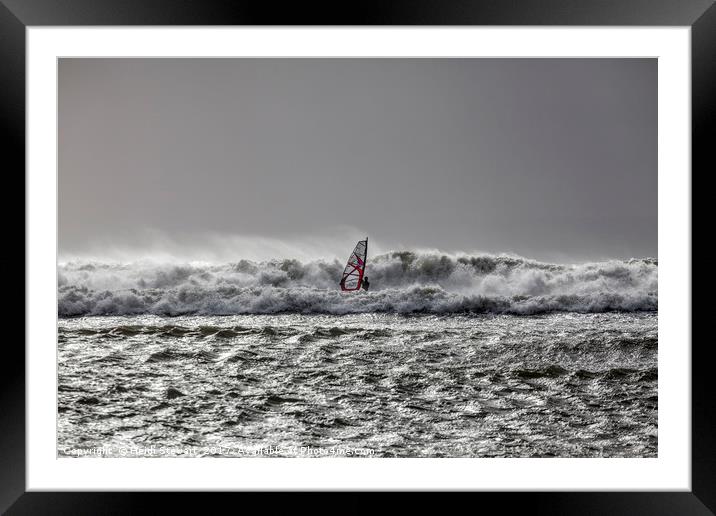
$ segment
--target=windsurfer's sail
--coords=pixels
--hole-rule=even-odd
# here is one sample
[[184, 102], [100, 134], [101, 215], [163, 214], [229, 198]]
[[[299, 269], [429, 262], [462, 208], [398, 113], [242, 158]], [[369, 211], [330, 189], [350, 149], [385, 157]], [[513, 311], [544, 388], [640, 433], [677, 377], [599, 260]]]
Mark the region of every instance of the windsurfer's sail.
[[368, 239], [367, 238], [358, 242], [349, 259], [343, 273], [340, 284], [342, 291], [354, 291], [360, 289], [365, 271], [367, 256], [367, 247]]

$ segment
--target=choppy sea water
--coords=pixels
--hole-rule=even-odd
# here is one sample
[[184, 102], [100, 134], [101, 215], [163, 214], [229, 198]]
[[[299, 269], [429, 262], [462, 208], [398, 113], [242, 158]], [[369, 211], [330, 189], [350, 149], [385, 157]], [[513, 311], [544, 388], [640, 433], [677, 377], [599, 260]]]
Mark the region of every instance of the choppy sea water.
[[385, 313], [319, 314], [190, 315], [171, 317], [152, 314], [60, 318], [58, 332], [58, 453], [59, 457], [91, 456], [324, 456], [329, 454], [377, 457], [655, 457], [657, 453], [657, 311], [617, 312], [598, 313], [562, 312], [520, 316], [508, 313], [418, 314]]

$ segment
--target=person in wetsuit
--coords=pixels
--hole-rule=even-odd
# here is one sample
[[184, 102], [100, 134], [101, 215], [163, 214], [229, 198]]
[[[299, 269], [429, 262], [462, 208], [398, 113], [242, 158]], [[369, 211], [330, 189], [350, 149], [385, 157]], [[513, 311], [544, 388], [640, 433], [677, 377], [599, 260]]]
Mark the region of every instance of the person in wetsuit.
[[369, 288], [370, 284], [367, 276], [365, 276], [362, 281], [362, 288], [367, 291]]

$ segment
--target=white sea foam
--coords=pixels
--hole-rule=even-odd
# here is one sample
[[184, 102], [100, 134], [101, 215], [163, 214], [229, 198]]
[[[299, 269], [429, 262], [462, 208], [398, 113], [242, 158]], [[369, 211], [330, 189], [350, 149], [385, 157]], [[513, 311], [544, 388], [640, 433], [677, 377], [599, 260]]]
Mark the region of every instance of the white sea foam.
[[543, 263], [513, 256], [463, 255], [403, 251], [383, 254], [370, 259], [367, 273], [371, 284], [370, 292], [341, 292], [337, 285], [344, 265], [338, 261], [302, 261], [291, 259], [257, 262], [245, 260], [221, 264], [131, 262], [113, 263], [74, 261], [59, 265], [59, 316], [153, 314], [164, 315], [205, 314], [246, 314], [287, 312], [340, 314], [368, 312], [488, 313], [535, 314], [558, 311], [593, 312], [616, 311], [656, 311], [658, 306], [658, 262], [654, 259], [617, 260], [573, 265]]

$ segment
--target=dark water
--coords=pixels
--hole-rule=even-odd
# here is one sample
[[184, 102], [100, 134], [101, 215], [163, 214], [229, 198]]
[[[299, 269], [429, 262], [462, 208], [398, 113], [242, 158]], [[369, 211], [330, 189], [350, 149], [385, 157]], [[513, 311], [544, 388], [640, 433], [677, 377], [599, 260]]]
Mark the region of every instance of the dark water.
[[567, 313], [532, 316], [498, 315], [407, 315], [387, 314], [319, 315], [257, 315], [165, 317], [149, 315], [61, 319], [59, 325], [58, 456], [104, 455], [111, 456], [322, 456], [330, 453], [378, 457], [656, 457], [657, 449], [657, 316], [655, 312], [585, 314]]

